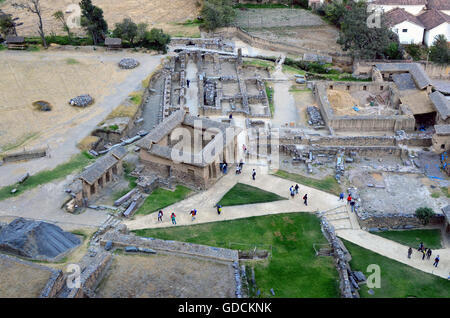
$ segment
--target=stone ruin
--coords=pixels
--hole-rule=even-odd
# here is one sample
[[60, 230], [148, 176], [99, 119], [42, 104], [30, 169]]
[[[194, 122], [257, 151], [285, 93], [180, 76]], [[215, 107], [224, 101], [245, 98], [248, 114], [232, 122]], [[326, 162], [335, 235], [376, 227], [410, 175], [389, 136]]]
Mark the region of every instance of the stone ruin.
[[[221, 115], [226, 116], [233, 113], [239, 113], [250, 118], [271, 118], [271, 113], [264, 81], [269, 75], [268, 71], [244, 65], [242, 61], [241, 50], [237, 55], [230, 53], [226, 54], [197, 48], [189, 50], [183, 50], [176, 56], [169, 59], [164, 65], [163, 75], [165, 79], [164, 82], [162, 107], [163, 119], [175, 111], [182, 109], [188, 110], [187, 104], [195, 104], [197, 113], [205, 116], [212, 115]], [[187, 88], [187, 73], [193, 71], [194, 67], [196, 74], [198, 103], [186, 100]]]
[[42, 260], [53, 260], [58, 258], [65, 254], [69, 251], [81, 244], [81, 240], [75, 235], [69, 232], [65, 232], [57, 226], [46, 222], [27, 220], [23, 218], [19, 218], [0, 228], [0, 251], [6, 252], [33, 259]]

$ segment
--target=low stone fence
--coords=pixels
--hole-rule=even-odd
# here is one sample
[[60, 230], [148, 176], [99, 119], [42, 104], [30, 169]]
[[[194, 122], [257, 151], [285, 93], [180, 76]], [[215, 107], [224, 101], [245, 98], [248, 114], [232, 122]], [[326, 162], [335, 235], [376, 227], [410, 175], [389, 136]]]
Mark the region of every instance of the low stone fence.
[[118, 247], [123, 248], [128, 246], [132, 246], [144, 248], [149, 248], [154, 250], [199, 257], [216, 260], [216, 261], [235, 262], [239, 260], [238, 252], [237, 250], [225, 249], [202, 245], [183, 242], [164, 240], [152, 238], [139, 237], [134, 235], [127, 234], [123, 234], [117, 231], [108, 231], [101, 239], [100, 244], [104, 246], [109, 241], [113, 242], [113, 247]]
[[336, 236], [334, 228], [327, 220], [326, 217], [320, 215], [320, 212], [318, 216], [321, 216], [321, 225], [322, 231], [324, 235], [330, 244], [332, 248], [333, 252], [333, 256], [335, 260], [335, 264], [339, 274], [340, 280], [340, 290], [342, 298], [359, 298], [359, 294], [352, 283], [349, 275], [349, 271], [351, 274], [351, 269], [348, 262], [352, 259], [350, 255], [343, 244], [340, 239]]
[[34, 159], [44, 157], [47, 155], [47, 149], [36, 149], [34, 150], [30, 150], [18, 152], [7, 154], [0, 156], [0, 159], [2, 159], [4, 163], [9, 162], [13, 162], [17, 161]]

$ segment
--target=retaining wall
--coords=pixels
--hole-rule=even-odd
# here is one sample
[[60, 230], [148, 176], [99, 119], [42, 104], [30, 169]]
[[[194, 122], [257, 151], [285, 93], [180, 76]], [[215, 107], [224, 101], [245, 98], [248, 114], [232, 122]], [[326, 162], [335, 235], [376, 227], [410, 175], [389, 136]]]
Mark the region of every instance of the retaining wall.
[[214, 33], [214, 35], [222, 36], [227, 38], [236, 37], [252, 46], [274, 51], [280, 51], [289, 53], [294, 54], [301, 54], [310, 53], [320, 55], [327, 55], [332, 56], [333, 62], [351, 65], [353, 60], [350, 56], [331, 51], [325, 51], [317, 50], [280, 42], [272, 41], [257, 37], [250, 34], [239, 27], [227, 27], [218, 29]]

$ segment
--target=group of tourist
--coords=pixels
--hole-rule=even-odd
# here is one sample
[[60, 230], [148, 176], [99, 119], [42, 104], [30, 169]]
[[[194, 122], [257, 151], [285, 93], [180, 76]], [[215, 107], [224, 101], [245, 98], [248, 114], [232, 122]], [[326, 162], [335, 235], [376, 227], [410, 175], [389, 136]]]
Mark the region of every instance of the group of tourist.
[[[192, 221], [194, 221], [197, 214], [197, 210], [196, 209], [192, 209], [189, 213], [191, 215], [192, 219]], [[158, 213], [158, 222], [163, 222], [163, 216], [164, 214], [162, 210], [161, 209]], [[174, 212], [173, 212], [170, 217], [172, 222], [172, 224], [176, 225], [176, 216]], [[220, 215], [221, 209], [221, 205], [220, 207], [220, 211], [219, 213], [219, 209], [218, 207], [218, 212]]]
[[[347, 197], [347, 204], [349, 204], [351, 208], [351, 211], [354, 212], [355, 205], [356, 201], [352, 198], [351, 194], [349, 193]], [[339, 197], [339, 201], [344, 201], [345, 193], [343, 192], [341, 192]]]
[[[163, 216], [164, 214], [162, 210], [161, 209], [158, 213], [158, 222], [163, 222]], [[176, 216], [174, 212], [173, 212], [170, 217], [172, 222], [172, 224], [175, 224], [176, 226]]]
[[[294, 196], [299, 194], [299, 186], [298, 184], [294, 185], [296, 186], [292, 185], [291, 186], [289, 189], [291, 197], [291, 198], [295, 198], [296, 197]], [[307, 205], [307, 194], [303, 195], [304, 205], [308, 206]]]
[[[423, 243], [422, 241], [419, 245], [418, 252], [420, 252], [422, 255], [422, 260], [425, 260], [425, 257], [428, 261], [429, 260], [432, 254], [432, 250], [430, 248], [426, 248]], [[438, 254], [434, 260], [433, 266], [437, 268], [440, 260], [440, 256]], [[412, 258], [411, 257], [413, 251], [411, 247], [409, 247], [408, 252], [408, 258]]]

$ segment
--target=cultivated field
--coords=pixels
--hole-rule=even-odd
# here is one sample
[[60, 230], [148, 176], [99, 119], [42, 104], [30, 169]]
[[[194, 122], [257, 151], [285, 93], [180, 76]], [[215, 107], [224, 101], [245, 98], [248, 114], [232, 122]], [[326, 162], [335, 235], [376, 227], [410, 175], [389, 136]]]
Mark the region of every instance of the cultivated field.
[[306, 10], [300, 9], [251, 9], [247, 10], [236, 10], [237, 15], [236, 24], [253, 35], [264, 39], [316, 50], [336, 51], [341, 52], [340, 46], [336, 43], [338, 36], [338, 30], [334, 27], [327, 24], [318, 16]]
[[[197, 0], [132, 0], [122, 1], [100, 0], [93, 0], [93, 4], [103, 9], [104, 16], [108, 24], [109, 29], [113, 29], [115, 24], [124, 18], [128, 17], [137, 23], [146, 23], [151, 27], [161, 28], [174, 35], [180, 34], [193, 35], [199, 33], [197, 26], [187, 26], [177, 25], [177, 23], [182, 23], [189, 19], [192, 20], [196, 18], [198, 14]], [[48, 33], [64, 34], [60, 23], [55, 20], [51, 15], [56, 11], [71, 12], [65, 14], [66, 19], [70, 19], [78, 13], [75, 8], [80, 0], [54, 0], [50, 1], [41, 1], [45, 31]], [[37, 35], [37, 20], [36, 16], [21, 10], [15, 9], [10, 5], [17, 0], [5, 0], [0, 6], [4, 12], [13, 14], [15, 17], [19, 17], [24, 24], [18, 28], [18, 32], [22, 35]], [[74, 29], [73, 32], [77, 33], [81, 33], [81, 29]]]

